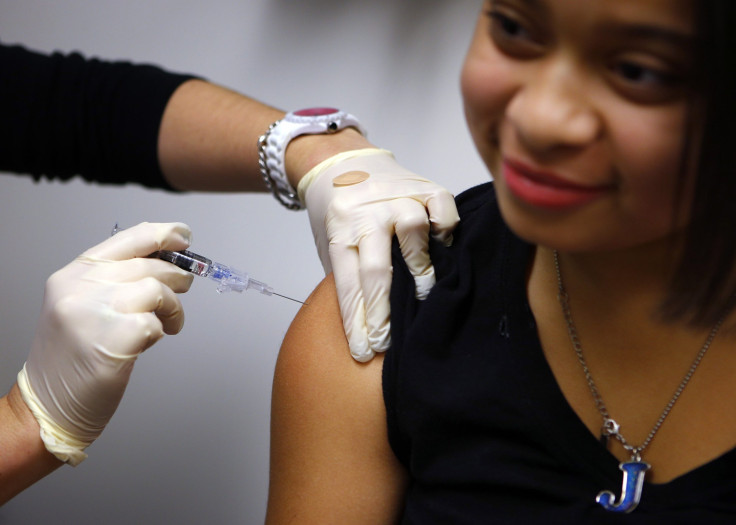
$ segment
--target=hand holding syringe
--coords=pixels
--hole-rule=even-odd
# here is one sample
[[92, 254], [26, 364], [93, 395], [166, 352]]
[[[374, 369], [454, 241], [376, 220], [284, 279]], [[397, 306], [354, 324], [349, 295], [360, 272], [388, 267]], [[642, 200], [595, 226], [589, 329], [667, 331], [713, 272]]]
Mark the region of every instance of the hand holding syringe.
[[[247, 273], [232, 267], [212, 260], [187, 250], [178, 251], [160, 250], [149, 255], [149, 257], [158, 258], [169, 262], [184, 270], [199, 276], [205, 277], [218, 283], [217, 292], [222, 293], [231, 291], [242, 292], [251, 289], [268, 296], [275, 295], [303, 304], [302, 301], [274, 292], [272, 287], [264, 283], [251, 278]], [[116, 224], [113, 229], [111, 235], [114, 235], [123, 229]]]

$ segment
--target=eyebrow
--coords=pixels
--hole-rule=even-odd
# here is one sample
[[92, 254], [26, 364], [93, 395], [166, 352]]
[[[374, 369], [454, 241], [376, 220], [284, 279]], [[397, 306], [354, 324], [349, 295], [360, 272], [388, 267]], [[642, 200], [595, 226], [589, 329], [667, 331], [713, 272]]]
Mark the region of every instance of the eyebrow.
[[635, 24], [631, 25], [624, 23], [610, 23], [603, 26], [601, 30], [623, 37], [627, 38], [643, 40], [658, 40], [685, 48], [690, 49], [694, 41], [695, 37], [691, 34], [674, 29], [643, 24], [639, 25]]
[[[546, 8], [546, 7], [542, 1], [538, 0], [518, 0], [522, 3], [525, 4], [529, 7], [534, 8]], [[488, 3], [492, 5], [496, 4], [496, 0], [489, 0]]]
[[[545, 0], [516, 0], [518, 3], [523, 4], [524, 8], [530, 11], [535, 11], [539, 13], [543, 16], [549, 16], [549, 8]], [[488, 0], [488, 4], [492, 9], [497, 4], [497, 0]]]
[[[627, 38], [646, 40], [644, 39], [657, 40], [677, 45], [679, 47], [690, 48], [695, 40], [694, 36], [687, 32], [656, 25], [629, 23], [625, 21], [613, 21], [609, 20], [599, 29], [603, 32], [606, 32]], [[542, 12], [546, 12], [548, 7], [545, 0], [516, 0], [530, 9], [542, 10]], [[489, 0], [489, 4], [492, 6], [496, 4], [496, 0]]]
[[[531, 8], [541, 8], [546, 9], [547, 6], [542, 1], [538, 0], [520, 0], [521, 2]], [[496, 3], [492, 1], [491, 3]]]

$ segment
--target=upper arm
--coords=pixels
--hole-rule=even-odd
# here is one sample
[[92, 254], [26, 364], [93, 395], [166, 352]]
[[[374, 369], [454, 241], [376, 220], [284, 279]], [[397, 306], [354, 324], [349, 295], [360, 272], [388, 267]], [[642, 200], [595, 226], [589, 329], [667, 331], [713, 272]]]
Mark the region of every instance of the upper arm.
[[387, 440], [386, 419], [381, 386], [382, 355], [367, 363], [358, 363], [351, 358], [342, 325], [333, 281], [330, 275], [315, 291], [295, 319], [284, 340], [276, 366], [272, 403], [271, 440], [271, 471], [267, 523], [385, 523], [396, 521], [400, 512], [406, 480], [404, 471], [393, 454]]

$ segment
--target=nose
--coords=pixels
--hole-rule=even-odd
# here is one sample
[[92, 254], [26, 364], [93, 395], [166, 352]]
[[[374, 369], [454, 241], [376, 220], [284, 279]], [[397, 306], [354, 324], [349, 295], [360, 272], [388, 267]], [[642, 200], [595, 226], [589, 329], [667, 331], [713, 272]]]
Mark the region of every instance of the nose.
[[529, 68], [529, 74], [507, 106], [507, 117], [515, 132], [520, 143], [532, 152], [541, 153], [556, 149], [585, 146], [595, 140], [600, 133], [601, 123], [588, 95], [585, 76], [576, 70], [574, 66], [563, 60], [551, 60], [547, 63], [542, 63], [537, 67]]

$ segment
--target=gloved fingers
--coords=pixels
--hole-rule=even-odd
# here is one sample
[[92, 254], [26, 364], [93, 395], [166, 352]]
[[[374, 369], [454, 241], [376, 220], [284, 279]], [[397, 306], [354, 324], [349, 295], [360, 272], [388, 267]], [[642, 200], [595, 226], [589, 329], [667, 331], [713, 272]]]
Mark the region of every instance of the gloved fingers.
[[392, 278], [391, 247], [392, 238], [383, 232], [375, 231], [361, 239], [358, 250], [358, 254], [360, 266], [360, 285], [362, 289], [365, 306], [365, 321], [369, 347], [374, 352], [384, 352], [390, 345], [390, 307], [389, 300]]
[[[56, 303], [53, 312], [55, 317], [54, 324], [65, 328], [60, 332], [62, 340], [73, 341], [70, 347], [73, 351], [66, 355], [54, 353], [46, 354], [42, 363], [37, 363], [39, 368], [61, 368], [68, 365], [67, 361], [71, 362], [79, 359], [83, 362], [90, 346], [103, 354], [116, 360], [133, 358], [164, 336], [161, 320], [150, 309], [143, 311], [135, 311], [124, 298], [128, 285], [117, 287], [114, 297], [93, 298], [85, 296], [68, 296]], [[85, 369], [97, 370], [98, 366], [88, 364]], [[49, 341], [50, 348], [57, 344]], [[109, 367], [110, 363], [107, 359], [104, 363]]]
[[177, 293], [183, 293], [189, 290], [194, 275], [167, 261], [154, 258], [137, 258], [120, 261], [113, 261], [101, 262], [88, 260], [84, 254], [76, 259], [82, 263], [89, 263], [89, 268], [84, 274], [84, 279], [88, 281], [94, 281], [102, 283], [121, 283], [134, 282], [149, 277], [154, 277]]
[[145, 222], [123, 230], [89, 250], [85, 251], [83, 255], [89, 259], [98, 260], [113, 260], [117, 261], [139, 257], [145, 257], [158, 250], [169, 250], [176, 251], [188, 248], [191, 241], [191, 231], [187, 225], [179, 222], [169, 223], [149, 223]]
[[[107, 366], [113, 365], [112, 369], [114, 372], [117, 363], [134, 359], [164, 336], [164, 328], [161, 319], [154, 312], [144, 312], [126, 313], [114, 312], [117, 318], [115, 322], [104, 335], [99, 336], [98, 341], [94, 346], [97, 352], [113, 360]], [[97, 370], [97, 375], [100, 376], [101, 369]]]
[[456, 205], [454, 198], [449, 192], [441, 191], [427, 199], [426, 205], [430, 223], [433, 238], [447, 246], [452, 245], [452, 234], [460, 220]]
[[356, 361], [363, 362], [369, 361], [375, 354], [370, 347], [366, 325], [366, 315], [364, 299], [360, 281], [358, 252], [356, 247], [342, 244], [331, 243], [329, 248], [342, 319], [349, 345], [351, 354]]
[[110, 298], [111, 306], [120, 313], [138, 313], [153, 312], [160, 321], [165, 334], [177, 334], [183, 326], [184, 320], [184, 313], [181, 303], [173, 290], [152, 276], [136, 282], [130, 283], [117, 287], [114, 296]]
[[435, 273], [429, 255], [428, 244], [430, 225], [425, 208], [420, 203], [413, 201], [417, 206], [410, 206], [402, 205], [395, 229], [403, 257], [411, 274], [414, 278], [415, 284], [415, 295], [417, 299], [422, 300], [426, 298], [435, 282]]

